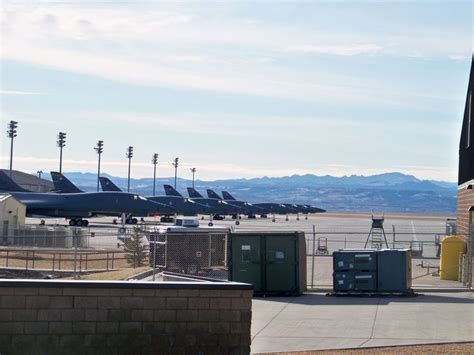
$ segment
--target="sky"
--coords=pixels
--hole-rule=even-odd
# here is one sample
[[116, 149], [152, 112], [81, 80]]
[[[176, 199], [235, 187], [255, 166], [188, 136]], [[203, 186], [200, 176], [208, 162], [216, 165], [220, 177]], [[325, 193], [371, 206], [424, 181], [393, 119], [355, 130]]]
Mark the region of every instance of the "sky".
[[[96, 172], [97, 155], [93, 148], [98, 140], [103, 140], [102, 170], [116, 176], [127, 176], [126, 148], [133, 145], [132, 177], [152, 177], [151, 155], [159, 153], [157, 173], [161, 177], [174, 175], [172, 159], [180, 157], [178, 176], [191, 179], [190, 167], [195, 167], [198, 179], [243, 178], [300, 174], [333, 175], [367, 175], [396, 171], [427, 179], [456, 181], [459, 140], [473, 45], [473, 3], [469, 1], [219, 1], [212, 2], [105, 1], [1, 1], [0, 85], [0, 121], [5, 130], [10, 120], [18, 121], [18, 135], [15, 139], [13, 168], [29, 172], [58, 170], [59, 158], [56, 137], [59, 131], [68, 133], [62, 171]], [[10, 141], [1, 134], [0, 167], [9, 166]]]

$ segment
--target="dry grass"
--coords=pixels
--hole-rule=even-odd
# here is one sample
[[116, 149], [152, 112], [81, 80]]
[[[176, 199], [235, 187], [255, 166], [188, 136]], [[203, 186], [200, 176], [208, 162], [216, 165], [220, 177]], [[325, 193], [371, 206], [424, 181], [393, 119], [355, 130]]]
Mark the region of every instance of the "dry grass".
[[260, 354], [261, 355], [268, 355], [272, 354], [285, 355], [299, 355], [326, 354], [330, 355], [343, 354], [474, 354], [474, 342], [469, 342], [467, 343], [458, 343], [436, 344], [419, 345], [409, 346], [378, 347], [374, 348], [360, 348], [356, 349], [334, 350], [309, 351], [307, 352], [288, 352]]
[[[93, 273], [80, 276], [80, 280], [124, 280], [137, 274], [147, 271], [151, 270], [151, 268], [147, 266], [143, 267], [135, 268], [129, 268], [118, 270], [105, 272]], [[66, 279], [73, 279], [73, 277], [67, 277]]]
[[[22, 250], [8, 251], [8, 259], [7, 257], [7, 251], [3, 250], [0, 253], [0, 267], [9, 267], [31, 269], [58, 270], [70, 270], [74, 269], [74, 252], [70, 251], [31, 251]], [[101, 270], [125, 268], [131, 267], [124, 258], [125, 253], [121, 251], [104, 252], [82, 251], [77, 252], [77, 269], [82, 271], [89, 270]]]

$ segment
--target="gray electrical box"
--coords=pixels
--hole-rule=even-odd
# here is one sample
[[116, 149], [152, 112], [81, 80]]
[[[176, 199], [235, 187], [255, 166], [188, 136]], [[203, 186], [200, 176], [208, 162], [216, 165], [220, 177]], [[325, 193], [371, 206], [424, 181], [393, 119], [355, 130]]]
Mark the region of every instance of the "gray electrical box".
[[333, 252], [333, 288], [335, 292], [388, 292], [405, 293], [411, 290], [411, 250], [407, 249], [383, 249], [379, 250], [371, 249], [346, 249]]
[[333, 251], [333, 271], [375, 271], [377, 268], [377, 250], [365, 249], [347, 249], [343, 250]]
[[338, 292], [359, 291], [370, 291], [375, 292], [377, 289], [377, 276], [375, 272], [334, 272], [334, 291]]
[[377, 276], [378, 290], [382, 292], [407, 292], [411, 287], [411, 262], [411, 250], [407, 249], [383, 249], [378, 252], [377, 265]]

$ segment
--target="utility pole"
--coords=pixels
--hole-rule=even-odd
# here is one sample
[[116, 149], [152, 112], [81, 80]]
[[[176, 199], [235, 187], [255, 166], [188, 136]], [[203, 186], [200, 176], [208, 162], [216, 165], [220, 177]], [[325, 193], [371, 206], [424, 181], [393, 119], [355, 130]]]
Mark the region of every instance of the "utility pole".
[[94, 148], [98, 155], [98, 164], [97, 183], [97, 191], [99, 191], [100, 175], [101, 153], [102, 155], [103, 151], [103, 141], [101, 140], [99, 140]]
[[194, 168], [190, 168], [190, 170], [192, 173], [192, 186], [194, 189], [195, 185], [194, 183], [195, 181], [195, 176], [196, 168], [192, 167]]
[[128, 168], [128, 179], [127, 192], [130, 192], [130, 180], [131, 164], [131, 160], [133, 156], [133, 148], [134, 147], [130, 146], [127, 148], [126, 157], [127, 157], [129, 161]]
[[62, 164], [63, 148], [66, 144], [66, 133], [62, 132], [59, 132], [57, 140], [57, 145], [60, 149], [60, 155], [59, 168], [59, 172], [62, 173]]
[[158, 158], [159, 154], [158, 153], [154, 153], [152, 157], [152, 162], [154, 166], [153, 184], [153, 196], [155, 196], [156, 178], [156, 167], [158, 162]]
[[17, 135], [17, 132], [18, 122], [11, 120], [13, 121], [9, 121], [7, 134], [10, 139], [11, 139], [10, 156], [10, 161], [9, 172], [10, 178], [12, 177], [13, 151], [13, 145], [14, 139]]
[[176, 190], [177, 186], [177, 174], [178, 164], [179, 158], [175, 158], [172, 164], [174, 166], [175, 170], [174, 189], [175, 188]]

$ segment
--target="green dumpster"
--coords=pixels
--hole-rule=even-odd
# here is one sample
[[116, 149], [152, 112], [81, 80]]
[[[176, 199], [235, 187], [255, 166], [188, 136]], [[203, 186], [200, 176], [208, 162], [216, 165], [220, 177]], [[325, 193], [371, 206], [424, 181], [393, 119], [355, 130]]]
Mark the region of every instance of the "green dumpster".
[[305, 236], [303, 232], [231, 232], [229, 239], [229, 278], [233, 281], [254, 284], [254, 294], [259, 295], [281, 294], [288, 295], [298, 295], [306, 290], [306, 251]]

